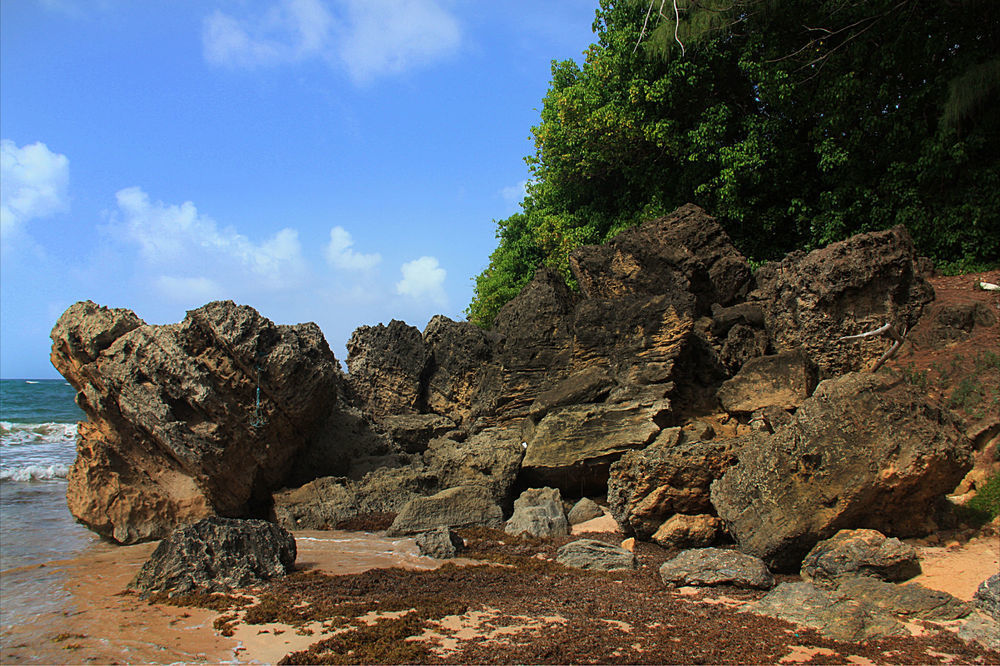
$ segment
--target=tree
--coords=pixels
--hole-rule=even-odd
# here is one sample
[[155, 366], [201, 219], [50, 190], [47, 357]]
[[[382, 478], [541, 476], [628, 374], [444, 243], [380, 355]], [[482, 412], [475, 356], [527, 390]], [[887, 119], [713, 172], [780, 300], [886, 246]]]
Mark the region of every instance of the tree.
[[527, 159], [533, 177], [520, 213], [498, 223], [499, 245], [477, 283], [469, 319], [487, 327], [500, 306], [516, 294], [540, 263], [568, 273], [568, 254], [581, 244], [605, 242], [623, 229], [692, 201], [714, 213], [743, 252], [758, 261], [779, 257], [795, 248], [809, 249], [860, 232], [907, 224], [920, 250], [940, 263], [996, 261], [1000, 256], [999, 115], [982, 111], [997, 97], [998, 7], [988, 0], [956, 0], [931, 3], [906, 0], [675, 0], [602, 0], [594, 26], [597, 38], [580, 66], [573, 61], [553, 62], [551, 86], [543, 101], [540, 124], [532, 129], [536, 153]]

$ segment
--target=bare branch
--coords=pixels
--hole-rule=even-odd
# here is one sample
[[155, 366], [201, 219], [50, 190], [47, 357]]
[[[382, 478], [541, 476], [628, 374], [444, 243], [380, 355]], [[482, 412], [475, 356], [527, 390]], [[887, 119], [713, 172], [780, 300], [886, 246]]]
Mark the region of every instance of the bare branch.
[[901, 335], [892, 323], [888, 323], [878, 328], [861, 334], [840, 337], [837, 341], [855, 340], [878, 336], [884, 336], [892, 338], [894, 342], [892, 346], [878, 360], [871, 369], [870, 372], [875, 372], [889, 359], [895, 355], [905, 340], [908, 330], [906, 328]]
[[893, 327], [891, 323], [888, 323], [883, 326], [867, 332], [855, 335], [845, 336], [838, 339], [838, 341], [851, 340], [872, 337], [879, 335], [882, 335], [890, 331]]

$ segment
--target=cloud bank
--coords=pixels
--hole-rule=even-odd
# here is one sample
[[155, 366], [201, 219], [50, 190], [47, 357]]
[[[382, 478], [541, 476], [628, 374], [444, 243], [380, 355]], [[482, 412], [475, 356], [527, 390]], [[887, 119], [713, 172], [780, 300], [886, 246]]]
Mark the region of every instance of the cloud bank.
[[203, 54], [208, 63], [218, 66], [237, 68], [269, 67], [319, 58], [343, 70], [357, 83], [365, 83], [382, 76], [396, 74], [433, 63], [454, 53], [462, 42], [459, 22], [435, 0], [338, 0], [325, 4], [319, 0], [281, 0], [262, 14], [236, 17], [218, 10], [204, 19], [202, 31]]
[[353, 244], [352, 235], [340, 226], [334, 226], [330, 232], [330, 240], [325, 249], [325, 258], [330, 265], [337, 269], [352, 271], [364, 271], [372, 269], [381, 262], [381, 255], [377, 253], [367, 254], [356, 253], [352, 248]]
[[3, 139], [0, 144], [0, 235], [9, 236], [21, 230], [28, 221], [50, 215], [68, 209], [69, 160], [65, 155], [54, 153], [43, 143], [38, 142], [19, 148], [12, 140]]
[[447, 298], [444, 288], [444, 281], [446, 277], [446, 270], [441, 268], [437, 259], [433, 257], [425, 256], [406, 263], [401, 266], [402, 279], [396, 285], [397, 294], [417, 299], [426, 299], [437, 305], [444, 306], [447, 302]]

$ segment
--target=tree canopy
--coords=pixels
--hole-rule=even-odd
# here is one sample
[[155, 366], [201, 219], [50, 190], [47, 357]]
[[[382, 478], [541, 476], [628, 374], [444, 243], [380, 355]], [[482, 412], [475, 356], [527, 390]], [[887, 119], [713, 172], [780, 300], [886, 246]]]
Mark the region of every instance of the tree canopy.
[[1000, 115], [995, 111], [1000, 85], [1000, 4], [989, 0], [666, 0], [601, 0], [594, 25], [596, 37], [583, 62], [555, 61], [539, 124], [532, 128], [536, 153], [526, 158], [532, 174], [520, 212], [497, 222], [499, 244], [479, 277], [467, 315], [476, 323], [488, 327], [499, 308], [518, 293], [540, 264], [561, 270], [569, 281], [568, 254], [579, 245], [605, 242], [624, 229], [693, 201], [715, 215], [742, 251], [757, 262], [777, 258], [794, 249], [811, 249], [859, 232], [906, 224], [920, 252], [943, 264], [968, 267], [1000, 260]]

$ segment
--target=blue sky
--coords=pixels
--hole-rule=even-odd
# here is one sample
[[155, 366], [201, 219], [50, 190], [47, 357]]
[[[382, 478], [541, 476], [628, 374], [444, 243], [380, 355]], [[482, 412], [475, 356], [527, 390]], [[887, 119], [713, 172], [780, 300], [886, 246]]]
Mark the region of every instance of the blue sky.
[[57, 377], [49, 362], [49, 330], [66, 307], [80, 299], [133, 310], [149, 324], [179, 321], [187, 310], [220, 298], [251, 305], [278, 323], [317, 322], [339, 360], [346, 357], [344, 343], [359, 325], [402, 319], [420, 328], [437, 312], [459, 320], [472, 295], [472, 278], [484, 268], [496, 243], [494, 221], [516, 212], [528, 171], [522, 159], [533, 151], [529, 137], [549, 81], [551, 60], [577, 59], [591, 42], [596, 0], [283, 0], [255, 1], [4, 0], [0, 5], [0, 234], [0, 377]]

